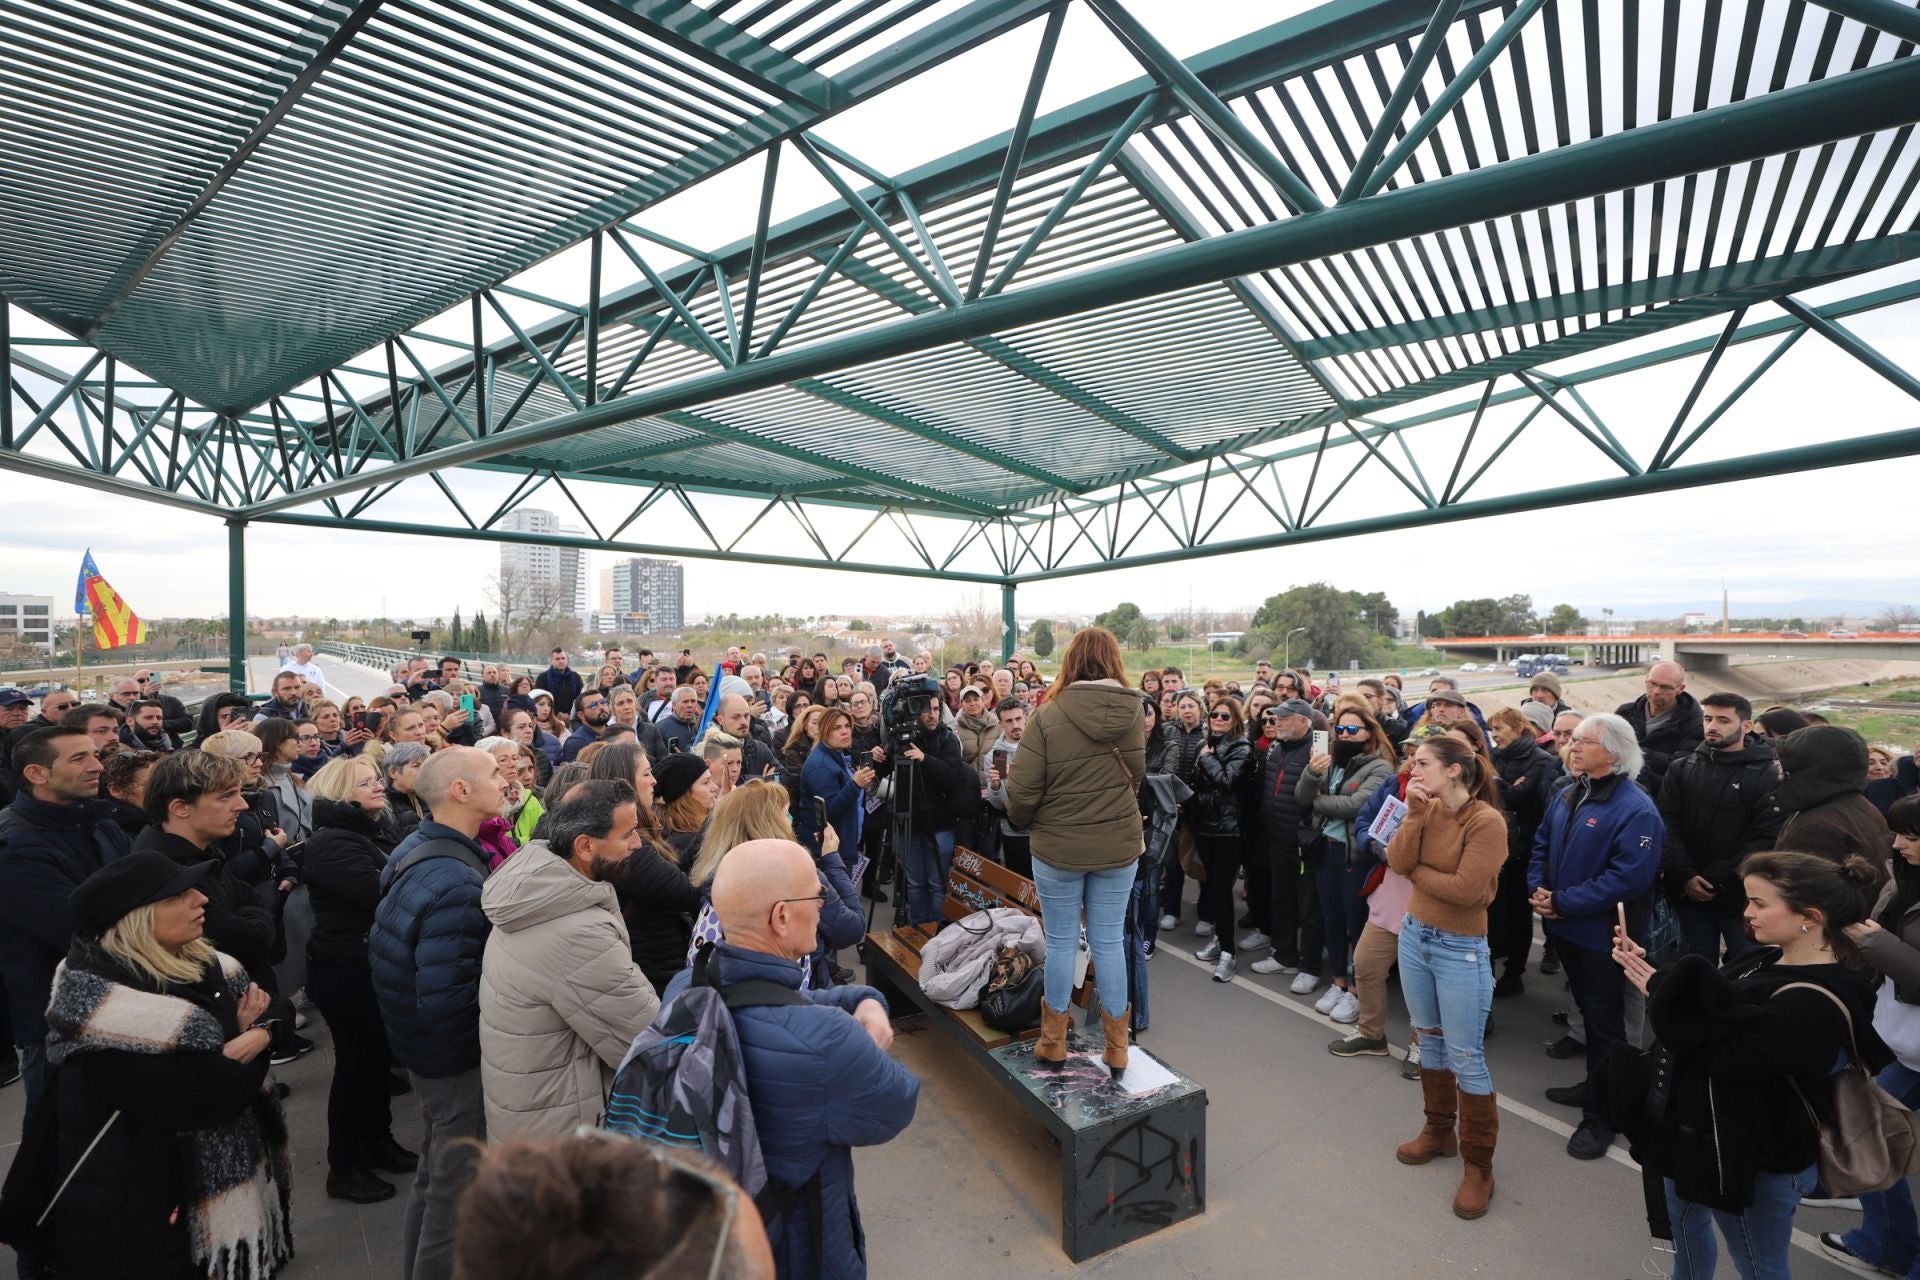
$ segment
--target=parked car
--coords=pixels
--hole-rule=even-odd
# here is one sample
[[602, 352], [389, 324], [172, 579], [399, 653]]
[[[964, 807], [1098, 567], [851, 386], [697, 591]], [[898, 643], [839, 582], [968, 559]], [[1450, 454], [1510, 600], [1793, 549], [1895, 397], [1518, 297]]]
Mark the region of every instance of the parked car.
[[1460, 669], [1463, 673], [1468, 672], [1477, 672], [1480, 668], [1478, 664], [1469, 662], [1461, 664]]
[[1835, 639], [1847, 639], [1858, 638], [1856, 632], [1842, 628], [1833, 628], [1827, 634], [1828, 638]]
[[1807, 633], [1797, 630], [1787, 630], [1780, 633], [1780, 638], [1787, 639], [1804, 639], [1808, 638]]
[[1428, 667], [1421, 670], [1418, 675], [1422, 677], [1429, 677], [1439, 675], [1440, 673], [1439, 669], [1435, 667]]

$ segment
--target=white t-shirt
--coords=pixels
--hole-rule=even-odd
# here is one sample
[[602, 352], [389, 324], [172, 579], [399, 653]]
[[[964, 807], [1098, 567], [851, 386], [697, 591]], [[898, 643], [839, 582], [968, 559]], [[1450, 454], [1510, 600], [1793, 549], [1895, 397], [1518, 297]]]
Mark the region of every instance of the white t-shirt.
[[326, 685], [324, 674], [316, 663], [299, 663], [290, 658], [281, 665], [280, 671], [290, 671], [300, 675], [305, 680], [310, 681], [324, 689]]

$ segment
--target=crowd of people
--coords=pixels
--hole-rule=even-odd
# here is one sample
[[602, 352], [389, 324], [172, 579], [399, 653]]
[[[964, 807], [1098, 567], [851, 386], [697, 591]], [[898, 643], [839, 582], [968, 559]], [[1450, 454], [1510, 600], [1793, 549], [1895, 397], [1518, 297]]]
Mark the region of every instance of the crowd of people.
[[[1593, 1160], [1620, 1135], [1661, 1184], [1648, 1203], [1682, 1278], [1713, 1274], [1716, 1229], [1737, 1243], [1741, 1275], [1783, 1275], [1794, 1206], [1818, 1192], [1815, 1154], [1836, 1064], [1853, 1056], [1905, 1104], [1920, 1102], [1920, 795], [1914, 760], [1809, 714], [1720, 692], [1696, 698], [1674, 662], [1649, 668], [1643, 696], [1609, 711], [1576, 709], [1557, 675], [1536, 675], [1521, 705], [1484, 712], [1446, 675], [1411, 697], [1397, 676], [1328, 683], [1261, 661], [1248, 679], [1188, 683], [1172, 666], [1129, 678], [1117, 640], [1092, 627], [1074, 633], [1051, 685], [1030, 661], [934, 666], [883, 641], [862, 657], [728, 651], [713, 663], [610, 647], [585, 671], [557, 648], [542, 671], [416, 658], [377, 697], [333, 699], [309, 647], [288, 652], [264, 699], [217, 693], [194, 715], [144, 670], [97, 702], [0, 690], [0, 970], [12, 1045], [0, 1081], [25, 1080], [28, 1122], [6, 1197], [58, 1194], [49, 1231], [15, 1232], [23, 1275], [269, 1276], [294, 1245], [282, 1084], [270, 1072], [311, 1050], [309, 1014], [330, 1033], [325, 1194], [359, 1204], [408, 1194], [402, 1245], [407, 1277], [567, 1274], [584, 1248], [625, 1260], [686, 1242], [583, 1225], [561, 1252], [506, 1238], [497, 1208], [521, 1191], [571, 1221], [570, 1187], [609, 1177], [705, 1223], [701, 1255], [785, 1276], [865, 1274], [848, 1148], [889, 1139], [911, 1122], [918, 1083], [892, 1060], [886, 1003], [839, 962], [892, 891], [905, 921], [938, 926], [954, 849], [972, 848], [1035, 880], [1048, 944], [1037, 1060], [1060, 1063], [1082, 927], [1095, 974], [1135, 974], [1187, 920], [1215, 981], [1277, 977], [1342, 1030], [1327, 1046], [1339, 1058], [1388, 1057], [1389, 984], [1396, 979], [1413, 1028], [1401, 1072], [1421, 1083], [1424, 1125], [1395, 1155], [1408, 1165], [1460, 1157], [1454, 1213], [1476, 1219], [1491, 1203], [1499, 1111], [1483, 1045], [1495, 1002], [1556, 974], [1570, 995], [1549, 1054], [1580, 1073], [1546, 1097], [1580, 1116], [1567, 1153]], [[759, 1221], [752, 1200], [697, 1160], [596, 1139], [616, 1070], [709, 954], [722, 981], [777, 982], [806, 1009], [741, 1009], [742, 1053], [762, 1142], [789, 1188], [817, 1176], [829, 1214]], [[1920, 1227], [1904, 1183], [1865, 1196], [1861, 1228], [1822, 1244], [1852, 1264], [1920, 1277]], [[1132, 999], [1103, 1001], [1104, 1061], [1118, 1075], [1148, 1018], [1145, 981], [1127, 983]], [[418, 1153], [394, 1138], [393, 1100], [409, 1094], [424, 1120]], [[910, 677], [920, 696], [903, 722], [885, 723], [889, 686]], [[795, 1048], [811, 1045], [820, 1076], [796, 1077]], [[844, 1123], [834, 1093], [861, 1097], [859, 1123]], [[88, 1229], [109, 1208], [128, 1228], [116, 1236]], [[1697, 1116], [1704, 1096], [1742, 1102]]]

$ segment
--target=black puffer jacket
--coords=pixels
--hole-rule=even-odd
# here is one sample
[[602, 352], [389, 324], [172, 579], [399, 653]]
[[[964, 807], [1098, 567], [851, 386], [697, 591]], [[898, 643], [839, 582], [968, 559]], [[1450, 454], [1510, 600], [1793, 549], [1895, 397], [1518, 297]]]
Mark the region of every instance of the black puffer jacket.
[[1202, 752], [1197, 756], [1195, 795], [1188, 803], [1196, 837], [1202, 839], [1230, 839], [1239, 837], [1243, 829], [1241, 813], [1248, 771], [1256, 767], [1251, 743], [1243, 736], [1227, 737], [1209, 736], [1210, 752]]
[[1176, 719], [1170, 719], [1161, 731], [1169, 747], [1163, 771], [1171, 773], [1198, 791], [1198, 761], [1201, 747], [1206, 743], [1207, 731], [1205, 721], [1189, 731]]
[[394, 846], [391, 830], [381, 818], [349, 803], [316, 798], [313, 804], [314, 831], [305, 848], [305, 866], [315, 920], [306, 951], [311, 961], [346, 968], [369, 968], [368, 940], [380, 894], [380, 877]]
[[1306, 770], [1311, 754], [1312, 739], [1309, 733], [1295, 742], [1276, 741], [1268, 750], [1261, 767], [1259, 802], [1261, 809], [1260, 823], [1271, 848], [1274, 843], [1296, 840], [1307, 815], [1303, 814], [1296, 793], [1300, 777]]
[[1776, 752], [1768, 742], [1750, 738], [1736, 751], [1718, 751], [1704, 744], [1694, 752], [1676, 759], [1669, 768], [1657, 802], [1666, 833], [1660, 870], [1669, 892], [1679, 896], [1693, 876], [1702, 876], [1714, 884], [1714, 904], [1735, 915], [1744, 907], [1745, 893], [1737, 870], [1742, 857], [1774, 848], [1783, 820], [1775, 798], [1780, 783]]
[[[923, 833], [955, 829], [961, 814], [971, 815], [979, 806], [978, 774], [967, 766], [958, 736], [950, 729], [942, 725], [933, 729], [918, 729], [913, 740], [926, 757], [916, 768], [918, 776], [912, 792], [913, 815], [916, 831]], [[898, 753], [892, 753], [877, 769], [882, 776], [891, 773]]]
[[1551, 783], [1560, 771], [1559, 759], [1543, 749], [1530, 737], [1523, 737], [1492, 753], [1496, 769], [1496, 786], [1508, 826], [1509, 858], [1530, 859], [1536, 830], [1551, 796]]
[[1649, 732], [1648, 723], [1653, 718], [1646, 695], [1617, 707], [1615, 713], [1628, 721], [1643, 749], [1644, 762], [1638, 781], [1651, 795], [1658, 796], [1667, 770], [1674, 759], [1693, 752], [1704, 742], [1703, 713], [1699, 702], [1690, 694], [1682, 690], [1669, 717], [1659, 728]]

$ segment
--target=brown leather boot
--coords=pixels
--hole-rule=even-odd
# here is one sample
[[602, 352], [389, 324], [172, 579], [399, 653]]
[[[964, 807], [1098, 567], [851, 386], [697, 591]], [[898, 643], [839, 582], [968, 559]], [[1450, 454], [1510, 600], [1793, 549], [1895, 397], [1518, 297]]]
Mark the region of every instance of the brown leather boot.
[[1108, 1014], [1103, 1004], [1101, 1014], [1101, 1019], [1105, 1042], [1102, 1059], [1116, 1077], [1128, 1066], [1128, 1050], [1130, 1035], [1130, 1004], [1117, 1015]]
[[1437, 1156], [1453, 1157], [1459, 1150], [1455, 1130], [1458, 1106], [1456, 1081], [1453, 1071], [1422, 1069], [1420, 1075], [1423, 1090], [1426, 1121], [1419, 1135], [1396, 1148], [1396, 1157], [1402, 1164], [1423, 1165]]
[[1461, 1092], [1459, 1096], [1459, 1150], [1464, 1164], [1462, 1181], [1453, 1201], [1453, 1213], [1463, 1219], [1477, 1219], [1486, 1213], [1494, 1188], [1491, 1161], [1496, 1144], [1499, 1124], [1495, 1094], [1474, 1095]]
[[1037, 1062], [1055, 1066], [1063, 1064], [1066, 1057], [1066, 1041], [1069, 1024], [1069, 1012], [1055, 1011], [1043, 999], [1041, 1006], [1041, 1036], [1035, 1044], [1033, 1052]]

